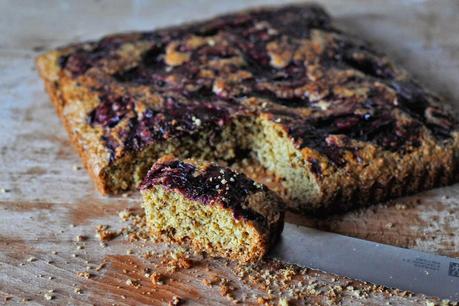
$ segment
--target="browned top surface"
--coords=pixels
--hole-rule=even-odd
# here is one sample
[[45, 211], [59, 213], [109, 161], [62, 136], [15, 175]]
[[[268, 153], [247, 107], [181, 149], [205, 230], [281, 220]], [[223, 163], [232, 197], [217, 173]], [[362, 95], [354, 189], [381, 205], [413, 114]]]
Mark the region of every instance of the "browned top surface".
[[[383, 52], [343, 32], [333, 24], [330, 16], [319, 5], [286, 5], [275, 9], [261, 9], [225, 15], [203, 22], [153, 31], [109, 36], [94, 42], [72, 45], [51, 58], [58, 70], [60, 85], [73, 87], [64, 89], [71, 104], [72, 92], [86, 87], [97, 99], [88, 99], [87, 104], [94, 105], [87, 114], [87, 125], [103, 130], [101, 140], [110, 153], [110, 160], [122, 157], [124, 153], [138, 150], [152, 143], [176, 137], [198, 134], [205, 130], [216, 131], [244, 110], [260, 113], [283, 125], [298, 146], [311, 148], [323, 154], [331, 164], [338, 167], [346, 164], [345, 155], [358, 155], [363, 142], [370, 142], [380, 150], [402, 153], [408, 153], [420, 147], [424, 141], [443, 143], [453, 140], [451, 134], [456, 128], [455, 118], [443, 108], [444, 101], [425, 90], [384, 56]], [[41, 69], [45, 77], [57, 73]], [[322, 172], [318, 162], [315, 171]]]
[[[188, 4], [176, 1], [161, 4], [155, 3], [140, 6], [99, 1], [82, 8], [76, 4], [53, 6], [41, 11], [36, 5], [0, 4], [0, 27], [10, 29], [0, 40], [0, 88], [2, 93], [0, 107], [0, 185], [6, 192], [0, 194], [0, 296], [4, 299], [11, 297], [10, 304], [19, 303], [23, 298], [31, 299], [31, 304], [82, 304], [93, 303], [98, 305], [123, 304], [164, 304], [175, 294], [195, 304], [227, 304], [230, 300], [224, 296], [226, 282], [235, 287], [236, 297], [246, 295], [253, 303], [256, 299], [251, 296], [268, 296], [268, 289], [276, 293], [280, 283], [256, 280], [268, 268], [276, 268], [291, 290], [296, 280], [313, 286], [303, 292], [308, 300], [324, 303], [335, 295], [342, 298], [343, 304], [399, 304], [416, 305], [426, 303], [422, 297], [401, 297], [382, 292], [359, 294], [347, 288], [341, 295], [339, 287], [330, 292], [330, 286], [347, 287], [347, 280], [316, 271], [296, 271], [292, 278], [290, 269], [264, 264], [243, 277], [247, 284], [240, 281], [237, 269], [220, 261], [206, 260], [194, 263], [192, 268], [167, 271], [167, 264], [160, 264], [161, 255], [144, 259], [142, 255], [149, 250], [159, 252], [169, 247], [148, 242], [129, 242], [121, 237], [109, 242], [107, 247], [102, 247], [94, 236], [97, 224], [109, 224], [118, 229], [129, 224], [120, 220], [116, 213], [128, 207], [137, 207], [138, 198], [106, 198], [98, 195], [84, 170], [77, 167], [80, 163], [57, 119], [33, 67], [33, 59], [39, 50], [65, 44], [77, 39], [95, 38], [108, 33], [129, 28], [136, 29], [171, 24], [170, 15], [178, 16], [176, 21], [194, 11], [193, 17], [206, 17], [229, 8], [222, 4]], [[459, 64], [457, 51], [459, 47], [457, 5], [455, 1], [436, 2], [387, 1], [379, 6], [358, 0], [352, 0], [344, 7], [341, 1], [324, 1], [341, 24], [377, 43], [403, 63], [429, 86], [457, 101], [459, 93], [456, 87], [459, 79]], [[384, 206], [378, 206], [326, 220], [289, 216], [291, 222], [303, 223], [362, 238], [451, 256], [459, 257], [459, 216], [458, 212], [459, 190], [457, 185], [446, 188], [437, 189]], [[165, 285], [154, 285], [144, 277], [144, 266], [165, 274]], [[93, 276], [88, 280], [75, 274], [88, 268]], [[136, 289], [127, 279], [140, 280], [141, 286]], [[53, 289], [54, 299], [49, 301], [43, 296]], [[232, 1], [231, 8], [242, 8], [242, 2]], [[79, 242], [73, 241], [78, 234], [89, 238]], [[352, 281], [353, 288], [362, 289], [364, 285]], [[212, 280], [216, 276], [225, 277], [228, 281]], [[208, 279], [213, 286], [204, 285], [202, 279]], [[96, 267], [103, 262], [107, 264], [96, 272]], [[81, 295], [75, 292], [76, 287], [81, 288]], [[126, 254], [130, 247], [134, 254]]]

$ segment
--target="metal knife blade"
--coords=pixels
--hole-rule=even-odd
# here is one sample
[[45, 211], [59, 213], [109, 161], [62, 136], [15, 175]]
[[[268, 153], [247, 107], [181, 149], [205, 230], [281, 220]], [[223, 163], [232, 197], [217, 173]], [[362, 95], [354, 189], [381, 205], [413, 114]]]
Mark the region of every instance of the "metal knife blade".
[[271, 257], [287, 262], [344, 276], [354, 279], [365, 281], [391, 288], [396, 288], [438, 297], [455, 301], [459, 301], [459, 259], [429, 254], [414, 250], [396, 247], [318, 230], [292, 224], [286, 223], [280, 240], [270, 254]]

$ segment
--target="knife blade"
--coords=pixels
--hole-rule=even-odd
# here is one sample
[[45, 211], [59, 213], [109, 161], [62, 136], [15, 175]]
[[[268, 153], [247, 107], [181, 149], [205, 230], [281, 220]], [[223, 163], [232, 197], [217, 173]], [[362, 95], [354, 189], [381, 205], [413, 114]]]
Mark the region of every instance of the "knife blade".
[[459, 302], [459, 259], [435, 255], [422, 252], [373, 242], [287, 223], [286, 223], [280, 240], [270, 254], [271, 257], [286, 262], [343, 276], [384, 286], [414, 292]]

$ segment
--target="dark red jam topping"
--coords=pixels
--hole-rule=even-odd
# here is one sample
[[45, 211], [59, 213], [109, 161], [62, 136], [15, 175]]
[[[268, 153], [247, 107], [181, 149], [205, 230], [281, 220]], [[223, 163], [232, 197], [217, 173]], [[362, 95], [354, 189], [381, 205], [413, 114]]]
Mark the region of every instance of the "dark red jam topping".
[[[92, 125], [102, 125], [107, 133], [103, 140], [104, 140], [108, 148], [114, 153], [115, 149], [119, 146], [134, 150], [139, 150], [149, 144], [156, 142], [161, 142], [173, 138], [177, 138], [185, 136], [192, 137], [199, 137], [199, 132], [203, 130], [211, 134], [217, 133], [226, 125], [230, 122], [231, 116], [237, 112], [235, 106], [223, 101], [214, 101], [210, 100], [206, 102], [188, 101], [184, 103], [172, 97], [167, 97], [164, 103], [159, 107], [152, 107], [146, 108], [141, 114], [136, 110], [134, 99], [128, 97], [102, 96], [100, 104], [89, 114], [89, 123]], [[118, 135], [122, 143], [114, 141], [110, 136], [110, 130], [118, 125], [123, 118], [129, 122], [121, 131]]]
[[125, 96], [117, 97], [106, 95], [100, 97], [100, 103], [89, 115], [88, 120], [91, 125], [97, 124], [108, 128], [112, 128], [116, 126], [123, 117], [125, 117], [128, 112], [134, 110], [134, 99], [130, 97]]
[[123, 34], [119, 35], [107, 36], [96, 43], [89, 43], [85, 48], [81, 47], [76, 49], [73, 53], [62, 56], [59, 60], [59, 66], [71, 72], [73, 76], [78, 76], [84, 74], [89, 69], [94, 66], [100, 61], [108, 57], [125, 42], [131, 39], [128, 35]]
[[[135, 109], [136, 94], [128, 92], [121, 96], [114, 96], [109, 89], [100, 88], [101, 104], [88, 115], [90, 124], [104, 127], [107, 146], [113, 150], [118, 146], [133, 149], [139, 149], [155, 141], [195, 134], [202, 129], [217, 130], [229, 122], [233, 114], [242, 112], [245, 98], [255, 97], [270, 102], [271, 107], [259, 110], [273, 114], [273, 120], [280, 120], [299, 147], [310, 147], [324, 154], [338, 167], [345, 164], [342, 158], [345, 151], [357, 151], [346, 139], [370, 142], [392, 152], [404, 152], [420, 146], [422, 129], [427, 128], [437, 140], [451, 139], [451, 131], [457, 127], [457, 121], [438, 105], [438, 99], [411, 80], [404, 80], [389, 61], [363, 42], [346, 36], [334, 28], [327, 13], [320, 6], [304, 5], [273, 9], [265, 9], [226, 15], [204, 22], [139, 34], [115, 35], [87, 45], [60, 59], [60, 65], [76, 77], [99, 65], [107, 58], [116, 58], [116, 51], [124, 42], [143, 40], [151, 46], [137, 65], [119, 71], [110, 76], [110, 82], [121, 88], [139, 87], [165, 97], [164, 103], [140, 112]], [[292, 57], [286, 65], [278, 67], [272, 65], [267, 45], [275, 42], [283, 50], [298, 50], [306, 39], [312, 39], [314, 29], [328, 35], [322, 52], [307, 62]], [[167, 46], [173, 41], [178, 52], [185, 52], [191, 57], [180, 65], [168, 66], [165, 61]], [[207, 44], [191, 47], [185, 42], [192, 36], [219, 39], [220, 43]], [[340, 96], [334, 90], [340, 87], [355, 91], [366, 89], [369, 93], [360, 100], [354, 96]], [[213, 61], [229, 60], [239, 56], [245, 63], [220, 66], [208, 65]], [[322, 76], [311, 78], [308, 71], [313, 65], [322, 69]], [[354, 71], [345, 79], [339, 79], [332, 71]], [[311, 108], [312, 115], [303, 116], [296, 109]], [[318, 88], [316, 95], [304, 90], [305, 85]], [[222, 88], [215, 89], [216, 79], [225, 81]], [[229, 77], [239, 74], [250, 75], [235, 80]], [[319, 101], [330, 105], [324, 110], [317, 105]], [[119, 123], [125, 120], [130, 121], [119, 131]], [[203, 70], [211, 71], [212, 75], [202, 75]], [[337, 143], [330, 135], [340, 135]], [[119, 135], [113, 138], [114, 128]], [[390, 89], [394, 95], [387, 94]]]
[[173, 161], [154, 165], [144, 179], [140, 187], [141, 190], [146, 190], [156, 185], [160, 185], [172, 190], [178, 191], [186, 198], [208, 205], [217, 202], [222, 203], [224, 207], [232, 210], [233, 214], [236, 219], [242, 218], [250, 220], [256, 220], [262, 222], [266, 221], [264, 217], [245, 206], [244, 203], [248, 196], [254, 193], [267, 190], [266, 188], [255, 183], [242, 174], [236, 173], [227, 168], [210, 165], [206, 169], [198, 170], [195, 165], [176, 160]]

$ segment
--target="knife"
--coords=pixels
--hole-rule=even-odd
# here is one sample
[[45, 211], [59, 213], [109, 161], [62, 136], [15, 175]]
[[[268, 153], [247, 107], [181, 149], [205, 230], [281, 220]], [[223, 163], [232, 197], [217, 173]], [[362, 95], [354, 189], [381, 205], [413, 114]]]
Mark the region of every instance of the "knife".
[[459, 259], [452, 258], [430, 254], [414, 250], [396, 247], [309, 228], [288, 223], [286, 223], [280, 240], [270, 254], [271, 257], [282, 261], [339, 275], [388, 287], [434, 296], [452, 301], [459, 301]]

